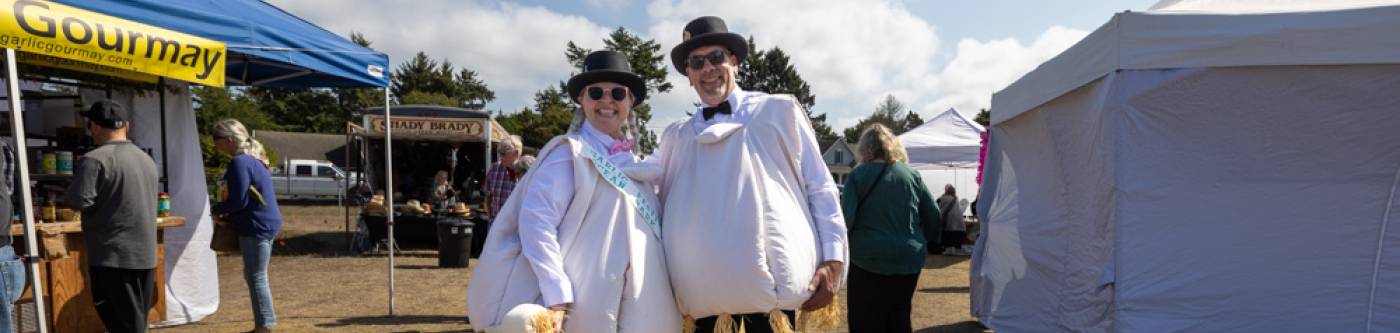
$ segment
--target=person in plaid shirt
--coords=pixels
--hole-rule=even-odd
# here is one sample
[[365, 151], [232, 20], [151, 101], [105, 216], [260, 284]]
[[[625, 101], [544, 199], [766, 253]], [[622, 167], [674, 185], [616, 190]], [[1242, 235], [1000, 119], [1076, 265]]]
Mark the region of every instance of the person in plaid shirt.
[[514, 166], [521, 155], [521, 145], [519, 136], [512, 136], [498, 145], [498, 161], [490, 166], [486, 175], [486, 181], [483, 185], [486, 196], [487, 215], [493, 218], [510, 195], [521, 175]]

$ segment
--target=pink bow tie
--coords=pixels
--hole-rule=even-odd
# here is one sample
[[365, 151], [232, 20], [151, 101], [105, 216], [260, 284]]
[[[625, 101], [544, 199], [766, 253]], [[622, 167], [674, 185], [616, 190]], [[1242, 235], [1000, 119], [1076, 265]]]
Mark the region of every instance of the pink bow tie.
[[631, 151], [632, 147], [632, 140], [615, 140], [613, 144], [608, 148], [609, 155], [616, 154], [622, 152], [627, 152]]

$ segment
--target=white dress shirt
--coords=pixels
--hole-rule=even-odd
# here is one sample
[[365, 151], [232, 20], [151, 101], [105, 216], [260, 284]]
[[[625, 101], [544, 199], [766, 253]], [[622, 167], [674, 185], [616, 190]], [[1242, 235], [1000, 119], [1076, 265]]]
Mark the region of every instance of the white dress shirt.
[[[801, 156], [802, 176], [809, 207], [809, 212], [815, 222], [822, 246], [823, 261], [832, 261], [845, 262], [846, 228], [839, 202], [839, 190], [831, 176], [822, 155], [813, 130], [809, 123], [804, 126], [795, 126], [801, 134], [802, 142]], [[713, 105], [704, 104], [696, 108], [690, 123], [697, 133], [715, 124], [727, 122], [747, 125], [754, 115], [755, 103], [744, 103], [748, 97], [765, 95], [761, 93], [743, 91], [736, 88], [726, 99], [731, 108], [731, 114], [716, 113], [710, 120], [704, 119], [702, 109]], [[665, 158], [660, 155], [667, 151], [664, 147], [660, 147], [648, 159], [652, 161], [661, 161]], [[661, 142], [664, 146], [668, 142]]]
[[[574, 185], [573, 161], [575, 157], [567, 146], [560, 146], [550, 152], [532, 168], [531, 183], [521, 188], [550, 189], [526, 191], [518, 221], [523, 255], [527, 258], [536, 275], [545, 305], [549, 306], [574, 302], [571, 280], [564, 272], [563, 258], [557, 236], [560, 223], [574, 195], [574, 191], [561, 189], [572, 189]], [[586, 120], [578, 136], [599, 153], [606, 154], [615, 141], [612, 137], [596, 129]], [[608, 155], [609, 160], [621, 168], [637, 163], [636, 157], [630, 151]]]

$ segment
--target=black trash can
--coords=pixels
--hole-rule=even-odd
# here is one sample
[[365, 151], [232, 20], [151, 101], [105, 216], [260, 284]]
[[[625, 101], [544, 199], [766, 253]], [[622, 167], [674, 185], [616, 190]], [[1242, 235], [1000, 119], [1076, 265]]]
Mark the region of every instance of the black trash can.
[[439, 267], [468, 267], [469, 259], [472, 255], [473, 233], [473, 223], [464, 219], [452, 218], [445, 218], [437, 220], [437, 228]]

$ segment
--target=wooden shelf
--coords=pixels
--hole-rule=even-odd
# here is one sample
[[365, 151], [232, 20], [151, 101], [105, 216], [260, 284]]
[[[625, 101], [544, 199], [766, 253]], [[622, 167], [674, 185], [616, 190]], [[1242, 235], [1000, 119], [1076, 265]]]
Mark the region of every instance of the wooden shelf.
[[67, 181], [73, 179], [73, 174], [32, 174], [32, 172], [29, 176], [31, 181]]

